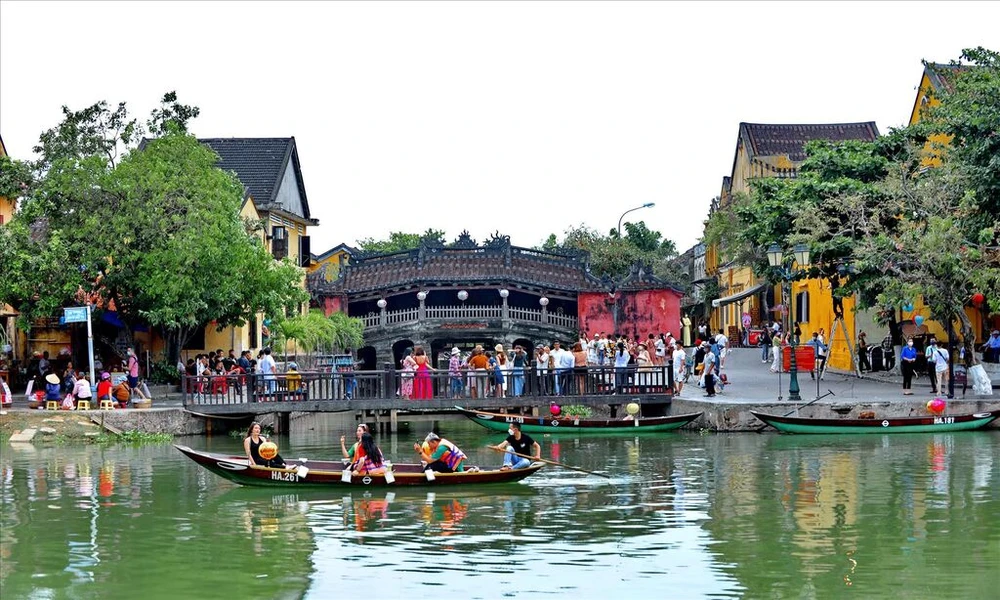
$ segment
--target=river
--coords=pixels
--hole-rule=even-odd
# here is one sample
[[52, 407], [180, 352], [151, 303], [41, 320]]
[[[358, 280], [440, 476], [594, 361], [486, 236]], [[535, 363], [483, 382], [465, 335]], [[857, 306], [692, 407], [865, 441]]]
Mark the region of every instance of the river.
[[[811, 598], [995, 598], [1000, 581], [1000, 430], [950, 434], [811, 436], [677, 433], [620, 437], [543, 437], [544, 457], [613, 475], [610, 479], [549, 466], [524, 482], [475, 489], [296, 491], [241, 488], [201, 469], [170, 446], [3, 446], [0, 456], [0, 586], [4, 600], [27, 598], [311, 598], [541, 598]], [[465, 449], [479, 464], [498, 464], [498, 456], [484, 447], [501, 439], [468, 421], [441, 421], [439, 432]], [[277, 438], [283, 456], [334, 456], [332, 440], [353, 429], [345, 424]], [[380, 446], [396, 463], [412, 460], [411, 444], [423, 430], [379, 437]], [[195, 448], [242, 453], [240, 440], [219, 437], [177, 439]]]

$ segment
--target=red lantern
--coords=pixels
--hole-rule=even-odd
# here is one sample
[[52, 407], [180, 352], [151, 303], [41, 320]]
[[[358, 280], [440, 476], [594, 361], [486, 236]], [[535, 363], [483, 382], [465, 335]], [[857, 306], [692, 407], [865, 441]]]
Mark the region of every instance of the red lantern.
[[944, 400], [940, 398], [936, 398], [931, 400], [927, 403], [927, 410], [933, 414], [941, 414], [946, 409], [946, 404]]
[[985, 298], [983, 294], [978, 292], [972, 295], [972, 302], [975, 307], [979, 307], [984, 303]]

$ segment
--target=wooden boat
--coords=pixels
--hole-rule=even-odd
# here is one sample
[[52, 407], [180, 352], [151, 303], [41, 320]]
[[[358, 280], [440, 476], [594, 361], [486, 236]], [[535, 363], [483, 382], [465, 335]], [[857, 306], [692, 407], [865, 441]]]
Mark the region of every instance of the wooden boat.
[[520, 424], [524, 433], [618, 433], [632, 434], [638, 432], [661, 432], [677, 429], [697, 419], [703, 412], [661, 417], [618, 419], [598, 419], [567, 417], [548, 417], [475, 411], [456, 406], [456, 410], [478, 424], [491, 430], [506, 432], [510, 423], [515, 422]]
[[933, 415], [913, 417], [856, 419], [836, 418], [829, 419], [772, 415], [755, 411], [749, 411], [758, 419], [782, 432], [789, 433], [840, 433], [844, 434], [865, 433], [907, 433], [964, 431], [982, 428], [1000, 416], [1000, 410], [960, 415]]
[[198, 451], [182, 445], [174, 445], [178, 450], [201, 466], [221, 477], [245, 486], [294, 487], [332, 487], [349, 488], [411, 486], [441, 486], [515, 482], [534, 474], [543, 467], [544, 463], [536, 462], [524, 469], [504, 470], [480, 470], [457, 473], [434, 473], [434, 480], [429, 480], [420, 464], [392, 464], [392, 482], [387, 481], [386, 475], [353, 476], [346, 480], [343, 461], [302, 460], [304, 459], [286, 461], [286, 468], [273, 468], [250, 465], [246, 456], [221, 454]]

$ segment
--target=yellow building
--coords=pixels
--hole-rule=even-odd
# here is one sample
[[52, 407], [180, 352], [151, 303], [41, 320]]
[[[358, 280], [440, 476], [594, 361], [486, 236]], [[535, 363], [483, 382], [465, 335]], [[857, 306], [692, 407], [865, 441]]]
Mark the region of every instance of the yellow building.
[[313, 258], [312, 264], [307, 268], [310, 275], [324, 268], [325, 268], [324, 276], [327, 281], [332, 281], [337, 278], [342, 267], [348, 264], [358, 250], [342, 243]]
[[[761, 178], [794, 178], [805, 157], [805, 146], [808, 141], [817, 140], [841, 141], [854, 140], [873, 141], [879, 134], [874, 122], [811, 124], [770, 124], [740, 123], [731, 174], [724, 178], [720, 195], [711, 210], [727, 210], [737, 195], [750, 193], [754, 180]], [[706, 250], [706, 272], [717, 277], [721, 298], [714, 300], [710, 324], [713, 331], [724, 330], [732, 337], [742, 328], [741, 315], [748, 312], [754, 327], [774, 317], [766, 311], [782, 301], [781, 292], [754, 277], [751, 267], [721, 262], [721, 249], [713, 246]], [[828, 281], [810, 280], [793, 283], [793, 298], [799, 309], [795, 315], [805, 335], [824, 328], [828, 344], [834, 319], [833, 298]], [[844, 335], [840, 332], [840, 342], [832, 345], [828, 363], [831, 368], [852, 369]], [[848, 332], [853, 332], [852, 311], [853, 306], [850, 300], [845, 300], [843, 308]]]

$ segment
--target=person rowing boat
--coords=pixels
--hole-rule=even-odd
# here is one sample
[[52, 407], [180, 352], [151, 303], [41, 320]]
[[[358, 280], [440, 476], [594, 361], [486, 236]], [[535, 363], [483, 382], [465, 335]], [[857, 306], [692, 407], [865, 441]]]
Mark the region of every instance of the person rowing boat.
[[[529, 467], [534, 460], [539, 460], [541, 453], [540, 445], [527, 434], [522, 434], [520, 423], [510, 423], [508, 429], [508, 436], [501, 444], [489, 447], [495, 450], [504, 452], [503, 465], [500, 470], [520, 469]], [[531, 456], [530, 460], [524, 456]]]
[[421, 459], [426, 463], [424, 469], [444, 473], [465, 472], [464, 464], [467, 457], [455, 444], [430, 432], [425, 438], [426, 450], [420, 444], [414, 443], [414, 450], [421, 455]]

